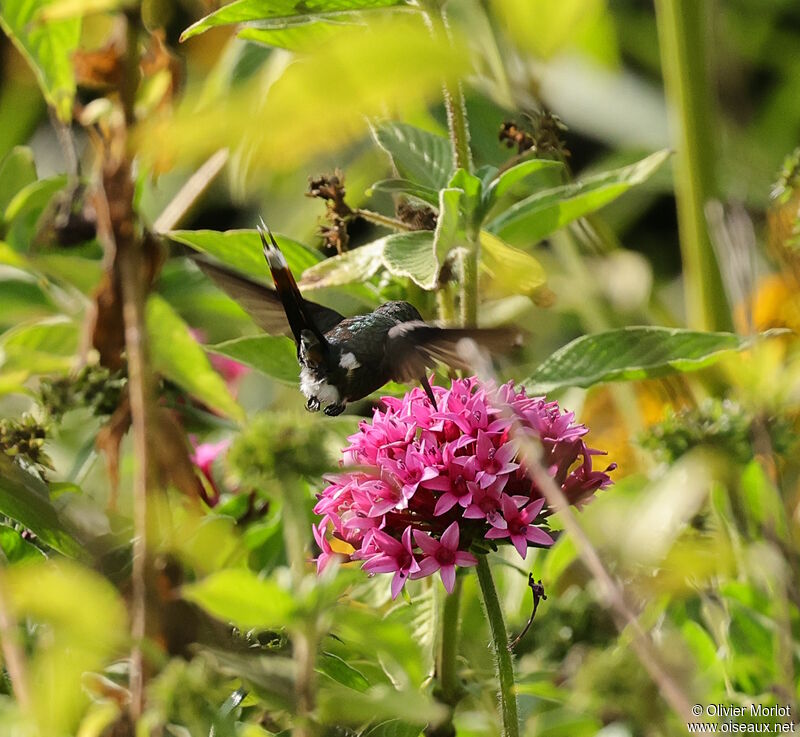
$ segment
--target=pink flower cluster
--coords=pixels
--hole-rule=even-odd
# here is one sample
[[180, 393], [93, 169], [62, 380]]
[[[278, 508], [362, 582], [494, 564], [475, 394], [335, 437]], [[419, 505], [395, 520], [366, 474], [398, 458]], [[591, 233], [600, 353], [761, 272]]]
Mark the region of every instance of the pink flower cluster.
[[583, 502], [595, 491], [612, 483], [607, 473], [615, 468], [615, 463], [602, 471], [592, 469], [592, 457], [602, 452], [587, 447], [583, 439], [588, 429], [574, 422], [574, 415], [541, 397], [529, 397], [510, 383], [496, 389], [473, 378], [453, 381], [450, 389], [433, 386], [438, 408], [434, 408], [419, 387], [400, 398], [383, 397], [384, 411], [376, 410], [371, 422], [362, 422], [358, 432], [349, 437], [342, 465], [351, 469], [326, 478], [330, 485], [318, 497], [315, 512], [323, 517], [312, 530], [321, 552], [316, 562], [320, 572], [335, 554], [328, 535], [352, 546], [351, 560], [364, 560], [363, 568], [371, 574], [392, 572], [391, 596], [396, 597], [408, 579], [420, 578], [439, 571], [446, 590], [453, 590], [457, 566], [465, 567], [477, 564], [474, 552], [486, 551], [491, 541], [508, 541], [524, 560], [529, 546], [550, 546], [554, 539], [541, 527], [544, 498], [521, 464], [515, 439], [510, 435], [512, 422], [500, 407], [509, 407], [525, 430], [539, 439], [544, 451], [543, 462], [572, 504]]

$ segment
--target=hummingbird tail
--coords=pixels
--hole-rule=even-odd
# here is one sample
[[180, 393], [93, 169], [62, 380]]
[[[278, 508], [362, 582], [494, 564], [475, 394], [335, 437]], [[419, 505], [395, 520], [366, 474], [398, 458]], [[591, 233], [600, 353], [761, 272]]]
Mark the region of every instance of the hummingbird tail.
[[264, 255], [272, 277], [276, 292], [283, 306], [288, 322], [297, 345], [301, 344], [303, 330], [310, 330], [317, 338], [323, 347], [328, 346], [325, 338], [314, 320], [306, 308], [306, 303], [302, 296], [284, 255], [281, 251], [271, 231], [261, 217], [257, 227], [262, 243]]

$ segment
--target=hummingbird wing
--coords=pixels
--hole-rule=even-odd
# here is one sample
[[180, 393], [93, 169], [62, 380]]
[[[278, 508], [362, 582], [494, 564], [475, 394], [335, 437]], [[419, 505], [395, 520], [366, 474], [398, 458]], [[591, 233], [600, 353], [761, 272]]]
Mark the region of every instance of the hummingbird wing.
[[391, 371], [393, 380], [403, 382], [418, 380], [426, 375], [427, 370], [439, 364], [443, 364], [455, 369], [468, 371], [472, 369], [459, 350], [459, 342], [465, 339], [473, 340], [482, 348], [492, 353], [507, 352], [521, 344], [522, 333], [516, 328], [479, 329], [475, 328], [441, 328], [421, 321], [402, 322], [390, 329], [387, 341], [387, 361]]
[[[284, 304], [277, 292], [264, 284], [227, 267], [196, 254], [192, 254], [192, 259], [205, 274], [221, 289], [239, 304], [252, 318], [257, 325], [269, 334], [294, 337], [294, 331], [288, 319]], [[326, 332], [345, 318], [336, 311], [300, 297], [304, 311], [322, 333]]]

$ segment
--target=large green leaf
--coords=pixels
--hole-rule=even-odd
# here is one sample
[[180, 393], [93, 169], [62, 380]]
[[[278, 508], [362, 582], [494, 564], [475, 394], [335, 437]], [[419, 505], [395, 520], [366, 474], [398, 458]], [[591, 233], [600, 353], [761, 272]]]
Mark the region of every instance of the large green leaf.
[[212, 353], [228, 357], [272, 377], [284, 382], [296, 385], [298, 381], [299, 371], [295, 345], [292, 341], [286, 338], [266, 335], [244, 337], [231, 340], [211, 346], [206, 346], [206, 350]]
[[14, 196], [8, 204], [3, 215], [3, 220], [9, 225], [5, 235], [5, 241], [16, 250], [22, 252], [29, 252], [36, 233], [39, 220], [55, 194], [65, 186], [66, 176], [60, 175], [47, 179], [38, 180], [27, 185]]
[[709, 333], [661, 327], [642, 326], [624, 328], [578, 338], [557, 351], [544, 361], [524, 383], [531, 392], [542, 393], [570, 386], [587, 387], [603, 382], [647, 379], [673, 373], [700, 369], [716, 361], [724, 352], [744, 349], [752, 345], [754, 338], [727, 333]]
[[[261, 240], [256, 230], [233, 230], [224, 232], [207, 230], [190, 231], [186, 230], [176, 230], [167, 234], [169, 238], [212, 256], [224, 263], [244, 273], [262, 278], [268, 278], [269, 272], [264, 256]], [[319, 261], [320, 255], [298, 242], [281, 235], [275, 235], [275, 239], [285, 256], [290, 268], [298, 279], [303, 271]]]
[[236, 0], [193, 24], [182, 33], [180, 40], [184, 41], [213, 27], [255, 21], [279, 18], [307, 18], [403, 4], [403, 0]]
[[78, 48], [81, 25], [80, 18], [71, 18], [43, 23], [38, 16], [51, 0], [4, 0], [0, 5], [0, 25], [32, 67], [45, 97], [61, 120], [67, 122], [71, 120], [73, 99], [75, 95], [76, 85], [71, 56]]
[[8, 205], [15, 195], [26, 186], [36, 181], [36, 170], [32, 151], [27, 147], [18, 146], [12, 149], [0, 163], [0, 213], [4, 213]]
[[148, 301], [146, 319], [153, 365], [156, 370], [210, 407], [236, 420], [244, 420], [244, 412], [230, 393], [222, 376], [213, 369], [203, 349], [191, 334], [189, 328], [183, 320], [165, 300], [157, 295], [152, 295]]
[[439, 211], [436, 228], [434, 234], [434, 249], [440, 263], [444, 263], [449, 253], [458, 242], [459, 237], [463, 237], [463, 229], [461, 219], [461, 205], [464, 193], [461, 189], [453, 188], [444, 188], [439, 191]]
[[378, 143], [389, 155], [400, 176], [416, 184], [435, 190], [445, 187], [453, 174], [455, 168], [452, 150], [448, 139], [404, 123], [388, 123], [375, 129], [375, 137]]
[[213, 574], [196, 583], [183, 587], [182, 591], [185, 598], [198, 604], [215, 617], [232, 623], [243, 629], [277, 627], [290, 623], [295, 607], [293, 596], [274, 581], [260, 578], [247, 569], [228, 569]]
[[643, 182], [657, 170], [669, 157], [669, 151], [663, 150], [627, 167], [589, 177], [581, 181], [537, 193], [513, 205], [489, 222], [486, 227], [490, 231], [511, 242], [535, 243], [551, 233], [579, 218], [594, 212], [614, 200], [634, 186]]
[[35, 533], [40, 540], [61, 553], [73, 557], [80, 557], [83, 553], [83, 549], [70, 530], [68, 524], [60, 518], [59, 513], [50, 501], [47, 486], [41, 481], [23, 470], [4, 454], [0, 451], [0, 513], [14, 520]]
[[440, 266], [434, 247], [434, 234], [430, 231], [417, 231], [390, 235], [383, 239], [383, 261], [386, 268], [389, 272], [396, 276], [409, 278], [423, 289], [430, 290], [436, 287]]
[[291, 19], [278, 23], [271, 23], [265, 27], [249, 25], [243, 27], [237, 34], [239, 38], [267, 46], [293, 51], [304, 52], [312, 51], [314, 47], [325, 41], [337, 32], [339, 24], [323, 19], [305, 17], [301, 19]]

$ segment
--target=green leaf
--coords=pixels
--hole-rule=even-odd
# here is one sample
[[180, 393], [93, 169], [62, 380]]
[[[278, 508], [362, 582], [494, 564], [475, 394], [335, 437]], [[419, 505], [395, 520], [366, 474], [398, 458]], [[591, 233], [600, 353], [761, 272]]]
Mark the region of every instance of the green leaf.
[[57, 20], [44, 23], [39, 20], [38, 15], [49, 4], [49, 0], [5, 0], [0, 6], [0, 25], [33, 69], [45, 98], [62, 121], [69, 122], [72, 117], [72, 106], [76, 89], [76, 85], [71, 56], [78, 48], [81, 26], [80, 19]]
[[529, 390], [535, 393], [543, 393], [566, 387], [576, 386], [585, 388], [601, 382], [638, 380], [662, 376], [670, 373], [696, 370], [712, 364], [725, 352], [747, 349], [760, 337], [771, 337], [776, 331], [768, 331], [760, 336], [744, 337], [729, 333], [710, 333], [650, 326], [634, 326], [581, 337], [561, 348], [544, 361], [524, 383]]
[[323, 652], [317, 662], [316, 672], [323, 673], [338, 683], [354, 690], [361, 692], [366, 691], [369, 687], [369, 682], [363, 674], [336, 654], [328, 652]]
[[356, 281], [365, 281], [373, 276], [382, 265], [383, 243], [384, 239], [380, 239], [371, 243], [327, 259], [310, 268], [304, 273], [302, 281], [299, 286], [304, 289], [339, 286]]
[[418, 725], [413, 725], [399, 719], [389, 719], [369, 726], [363, 732], [359, 733], [358, 737], [419, 737], [421, 731]]
[[507, 193], [517, 184], [527, 178], [541, 172], [550, 172], [564, 169], [562, 162], [549, 159], [528, 159], [496, 175], [489, 183], [484, 193], [484, 206], [487, 211], [494, 203]]
[[68, 318], [59, 316], [17, 326], [9, 330], [0, 337], [0, 365], [5, 371], [23, 370], [31, 374], [67, 371], [76, 363], [79, 338], [79, 327]]
[[440, 263], [444, 263], [449, 253], [457, 243], [459, 236], [463, 234], [461, 226], [461, 204], [464, 193], [461, 189], [446, 188], [439, 191], [439, 213], [434, 234], [434, 250]]
[[293, 342], [287, 338], [265, 335], [238, 338], [211, 346], [206, 346], [206, 351], [230, 358], [281, 381], [294, 385], [298, 384], [299, 368], [296, 353], [296, 348]]
[[26, 186], [36, 181], [37, 177], [33, 154], [30, 148], [19, 146], [12, 149], [0, 163], [0, 212], [5, 212], [8, 205], [15, 195]]
[[[545, 282], [546, 278], [545, 272], [539, 261], [524, 251], [511, 247], [499, 238], [486, 231], [481, 231], [480, 236], [481, 251], [480, 256], [480, 270], [485, 278], [481, 282], [481, 287], [489, 299], [498, 299], [509, 295], [520, 294], [531, 297]], [[484, 289], [484, 280], [489, 281]]]
[[589, 177], [581, 181], [537, 193], [513, 205], [488, 223], [486, 228], [506, 240], [513, 242], [535, 243], [551, 233], [579, 218], [588, 215], [616, 199], [632, 187], [645, 181], [666, 161], [670, 154], [669, 150], [663, 150], [627, 167]]
[[184, 41], [213, 27], [276, 18], [309, 18], [335, 14], [344, 12], [386, 7], [402, 4], [402, 0], [236, 0], [193, 24], [181, 34], [180, 40]]
[[67, 556], [82, 557], [83, 549], [50, 501], [47, 486], [37, 478], [23, 470], [4, 454], [0, 452], [0, 512], [35, 533], [42, 542]]
[[203, 349], [191, 334], [187, 325], [166, 301], [158, 295], [152, 295], [147, 303], [146, 320], [154, 369], [209, 406], [236, 420], [244, 420], [244, 412], [230, 393], [222, 376], [213, 369]]
[[19, 562], [29, 560], [41, 560], [44, 556], [41, 550], [23, 538], [19, 531], [11, 527], [4, 525], [0, 525], [0, 548], [6, 559], [9, 564], [13, 564]]
[[273, 580], [262, 579], [247, 569], [228, 569], [212, 574], [197, 583], [182, 587], [183, 597], [198, 604], [215, 617], [230, 622], [243, 629], [278, 627], [290, 624], [295, 610], [294, 600], [290, 594]]
[[375, 130], [374, 134], [378, 144], [389, 154], [398, 173], [401, 177], [430, 189], [437, 190], [444, 188], [453, 174], [455, 167], [450, 142], [445, 138], [404, 123], [389, 123], [381, 126]]
[[5, 235], [6, 242], [19, 252], [28, 252], [35, 235], [37, 226], [40, 218], [55, 194], [65, 186], [67, 177], [57, 176], [48, 179], [38, 180], [26, 186], [13, 197], [6, 208], [2, 219], [11, 225]]
[[371, 186], [370, 191], [382, 191], [399, 194], [404, 194], [412, 196], [422, 200], [436, 207], [439, 202], [439, 192], [435, 189], [418, 184], [405, 179], [395, 179], [397, 178], [378, 181]]
[[415, 231], [407, 233], [394, 234], [382, 239], [384, 244], [383, 253], [383, 262], [388, 271], [396, 276], [409, 278], [422, 288], [428, 290], [434, 289], [437, 283], [440, 264], [436, 256], [433, 233], [429, 231]]
[[315, 46], [326, 40], [336, 33], [340, 24], [316, 18], [312, 19], [305, 17], [299, 20], [288, 19], [284, 22], [272, 24], [266, 27], [254, 26], [245, 26], [237, 34], [238, 38], [271, 47], [303, 52], [312, 51]]
[[[270, 275], [264, 256], [262, 244], [257, 230], [232, 230], [223, 232], [208, 230], [176, 230], [167, 234], [170, 239], [212, 256], [225, 264], [246, 274], [264, 279]], [[281, 235], [275, 234], [275, 238], [293, 273], [298, 280], [303, 271], [320, 261], [321, 255], [298, 242]]]

